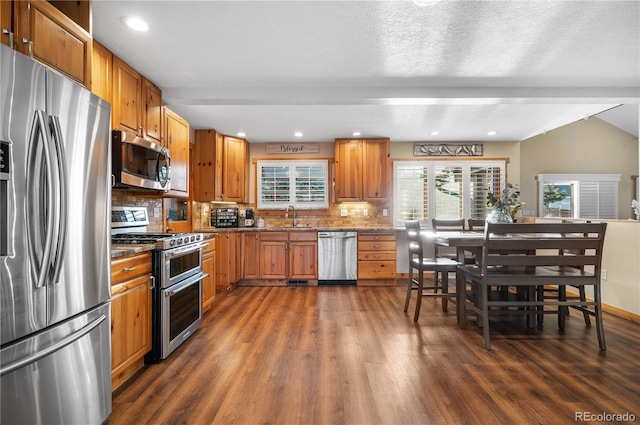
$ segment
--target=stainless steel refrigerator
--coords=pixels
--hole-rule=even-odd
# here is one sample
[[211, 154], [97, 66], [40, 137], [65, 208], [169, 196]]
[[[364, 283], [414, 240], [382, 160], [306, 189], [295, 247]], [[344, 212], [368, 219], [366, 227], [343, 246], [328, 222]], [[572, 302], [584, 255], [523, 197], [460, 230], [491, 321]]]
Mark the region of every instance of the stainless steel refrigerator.
[[26, 423], [97, 424], [105, 422], [111, 411], [110, 273], [110, 171], [111, 155], [109, 138], [110, 122], [110, 105], [84, 88], [29, 58], [0, 44], [0, 337], [0, 424]]

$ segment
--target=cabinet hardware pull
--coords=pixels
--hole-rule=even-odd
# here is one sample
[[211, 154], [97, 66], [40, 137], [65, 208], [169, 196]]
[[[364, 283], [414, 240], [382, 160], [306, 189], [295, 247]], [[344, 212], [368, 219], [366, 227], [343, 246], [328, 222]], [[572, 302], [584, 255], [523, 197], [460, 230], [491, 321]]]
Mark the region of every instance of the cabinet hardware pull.
[[127, 272], [135, 270], [136, 267], [134, 266], [129, 266], [131, 267], [126, 267], [122, 269], [123, 272]]
[[9, 37], [9, 46], [12, 50], [14, 47], [14, 33], [5, 28], [3, 28], [2, 31], [2, 33], [8, 35]]
[[380, 249], [380, 245], [374, 245], [374, 248], [378, 249], [379, 247]]
[[154, 276], [150, 276], [150, 279], [152, 283], [151, 284], [150, 290], [151, 290], [155, 289], [155, 285], [156, 285], [155, 281], [155, 277]]
[[33, 58], [33, 52], [34, 54], [33, 45], [33, 41], [30, 40], [26, 38], [23, 38], [22, 41], [23, 44], [28, 44], [28, 56], [31, 58]]

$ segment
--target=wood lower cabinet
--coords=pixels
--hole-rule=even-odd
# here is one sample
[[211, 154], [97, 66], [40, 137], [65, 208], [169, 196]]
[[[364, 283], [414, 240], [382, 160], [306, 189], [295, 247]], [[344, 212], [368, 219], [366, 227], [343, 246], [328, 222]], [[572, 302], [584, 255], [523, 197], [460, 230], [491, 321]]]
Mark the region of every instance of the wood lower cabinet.
[[294, 232], [260, 232], [259, 236], [258, 253], [260, 270], [258, 278], [269, 280], [310, 280], [317, 279], [317, 232], [296, 231]]
[[241, 240], [239, 232], [226, 232], [219, 233], [216, 239], [216, 291], [228, 291], [233, 289], [238, 283], [241, 278]]
[[152, 269], [151, 253], [145, 253], [112, 260], [111, 265], [112, 288], [111, 313], [112, 365], [112, 391], [117, 388], [144, 365], [144, 355], [151, 350], [151, 310], [153, 281], [151, 273]]
[[396, 234], [392, 231], [387, 232], [381, 231], [360, 231], [358, 235], [358, 285], [381, 286], [393, 286], [396, 282]]
[[203, 310], [208, 310], [215, 299], [216, 293], [216, 264], [215, 239], [208, 239], [207, 242], [210, 245], [203, 250], [203, 257], [202, 268], [204, 273], [209, 274], [203, 281], [203, 292], [202, 296], [203, 300]]
[[242, 232], [242, 247], [241, 251], [242, 263], [242, 279], [258, 279], [260, 275], [259, 258], [259, 232]]

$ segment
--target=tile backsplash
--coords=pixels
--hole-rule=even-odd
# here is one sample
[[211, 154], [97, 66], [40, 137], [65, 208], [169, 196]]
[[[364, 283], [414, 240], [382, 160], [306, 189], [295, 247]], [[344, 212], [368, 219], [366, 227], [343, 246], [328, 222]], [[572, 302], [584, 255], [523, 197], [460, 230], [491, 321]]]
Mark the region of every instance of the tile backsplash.
[[[131, 191], [115, 189], [112, 192], [112, 206], [131, 206], [146, 207], [148, 214], [150, 223], [147, 229], [150, 232], [163, 232], [162, 207], [162, 198], [157, 198], [142, 196]], [[154, 213], [157, 208], [160, 212], [159, 217], [156, 218]]]

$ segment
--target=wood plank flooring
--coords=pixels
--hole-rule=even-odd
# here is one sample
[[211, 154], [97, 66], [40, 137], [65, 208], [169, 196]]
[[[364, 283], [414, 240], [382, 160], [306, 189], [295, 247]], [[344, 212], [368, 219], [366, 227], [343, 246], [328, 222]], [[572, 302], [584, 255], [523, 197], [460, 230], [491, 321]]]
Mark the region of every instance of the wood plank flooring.
[[586, 328], [580, 313], [572, 311], [564, 332], [558, 331], [555, 316], [546, 316], [544, 326], [527, 332], [523, 322], [514, 324], [501, 319], [492, 326], [492, 352], [485, 351], [481, 331], [471, 322], [464, 331], [458, 328], [453, 307], [443, 314], [438, 299], [424, 298], [419, 323], [412, 322], [414, 299], [407, 314], [402, 311], [406, 287], [240, 287], [232, 292], [219, 294], [201, 328], [163, 363], [147, 366], [133, 381], [115, 394], [109, 424], [508, 424], [574, 424], [577, 412], [618, 414], [631, 413], [640, 423], [640, 325], [606, 314], [604, 321], [607, 351], [599, 351], [595, 327]]

